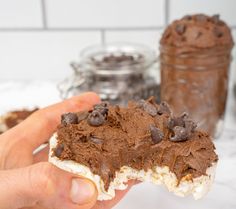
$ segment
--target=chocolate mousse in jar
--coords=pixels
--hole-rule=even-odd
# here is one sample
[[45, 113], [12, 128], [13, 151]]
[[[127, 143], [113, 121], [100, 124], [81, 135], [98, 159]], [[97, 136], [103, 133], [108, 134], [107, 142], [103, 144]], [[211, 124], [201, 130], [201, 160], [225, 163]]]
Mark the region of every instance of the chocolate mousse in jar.
[[184, 112], [188, 112], [193, 119], [198, 122], [198, 127], [208, 132], [214, 137], [218, 137], [222, 131], [226, 104], [228, 85], [230, 64], [232, 59], [231, 55], [231, 51], [234, 45], [230, 29], [224, 21], [220, 20], [219, 15], [207, 16], [200, 13], [195, 15], [188, 15], [179, 20], [174, 21], [166, 29], [160, 41], [160, 57], [161, 79], [161, 100], [169, 103], [177, 114]]

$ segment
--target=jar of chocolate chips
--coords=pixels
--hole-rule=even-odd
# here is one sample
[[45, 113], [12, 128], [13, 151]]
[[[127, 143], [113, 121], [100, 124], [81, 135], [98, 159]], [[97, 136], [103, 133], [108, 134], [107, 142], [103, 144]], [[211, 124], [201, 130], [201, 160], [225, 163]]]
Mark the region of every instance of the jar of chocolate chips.
[[115, 104], [125, 105], [131, 99], [136, 100], [149, 98], [151, 96], [155, 96], [158, 102], [160, 98], [160, 87], [159, 83], [160, 77], [157, 73], [156, 63], [157, 59], [156, 53], [148, 47], [136, 44], [118, 43], [106, 45], [88, 47], [80, 53], [80, 63], [72, 63], [72, 67], [74, 71], [74, 74], [59, 84], [59, 88], [62, 98], [66, 98], [87, 91], [93, 91], [99, 94], [102, 100]]
[[209, 16], [200, 14], [188, 15], [179, 20], [175, 21], [167, 27], [160, 41], [160, 57], [161, 79], [161, 99], [169, 103], [175, 112], [179, 114], [183, 112], [188, 112], [193, 119], [198, 122], [198, 127], [207, 131], [214, 136], [217, 137], [222, 130], [227, 97], [229, 69], [232, 58], [231, 51], [234, 43], [230, 29], [225, 22], [222, 21], [218, 15]]

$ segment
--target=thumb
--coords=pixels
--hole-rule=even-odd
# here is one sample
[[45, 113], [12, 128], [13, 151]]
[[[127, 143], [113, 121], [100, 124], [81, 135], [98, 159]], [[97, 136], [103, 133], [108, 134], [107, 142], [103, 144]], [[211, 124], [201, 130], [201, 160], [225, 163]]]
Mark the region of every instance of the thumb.
[[88, 209], [93, 207], [96, 201], [97, 197], [97, 191], [93, 183], [89, 180], [74, 175], [59, 169], [51, 164], [47, 162], [43, 162], [28, 167], [17, 169], [2, 171], [0, 171], [0, 202], [1, 208], [8, 209], [15, 209], [25, 207], [30, 207], [38, 205], [42, 206], [46, 208], [67, 209]]

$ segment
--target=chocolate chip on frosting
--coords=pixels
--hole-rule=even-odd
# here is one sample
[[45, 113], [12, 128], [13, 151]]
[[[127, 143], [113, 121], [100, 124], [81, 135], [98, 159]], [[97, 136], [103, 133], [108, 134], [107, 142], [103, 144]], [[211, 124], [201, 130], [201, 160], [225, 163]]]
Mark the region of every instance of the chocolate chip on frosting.
[[151, 136], [153, 143], [157, 144], [157, 143], [161, 142], [164, 137], [164, 135], [162, 131], [158, 128], [153, 125], [150, 125], [150, 130]]
[[188, 139], [189, 135], [189, 134], [185, 128], [184, 127], [176, 126], [176, 128], [175, 126], [173, 130], [174, 132], [174, 136], [170, 137], [170, 140], [175, 142], [186, 141]]
[[184, 112], [181, 116], [177, 117], [170, 118], [167, 127], [174, 132], [174, 136], [169, 139], [172, 141], [182, 141], [187, 140], [190, 136], [195, 130], [197, 126], [196, 123], [189, 119], [188, 118], [188, 114]]
[[220, 26], [224, 26], [226, 24], [221, 20], [220, 19], [220, 15], [218, 14], [216, 14], [211, 17], [211, 21], [215, 24]]
[[89, 115], [87, 121], [89, 125], [94, 126], [98, 126], [102, 125], [105, 121], [105, 118], [100, 111], [96, 110], [93, 110]]
[[186, 30], [186, 26], [183, 24], [178, 24], [177, 26], [176, 24], [175, 31], [180, 35], [184, 34], [185, 30]]
[[137, 102], [137, 106], [141, 108], [146, 112], [152, 116], [153, 116], [153, 117], [157, 115], [157, 108], [154, 106], [156, 105], [154, 105], [149, 102], [144, 100], [141, 100]]
[[108, 107], [109, 103], [107, 102], [103, 102], [94, 106], [94, 110], [96, 110], [100, 112], [103, 116], [107, 116], [108, 114]]
[[158, 109], [158, 114], [161, 115], [165, 113], [170, 114], [171, 114], [171, 111], [169, 105], [165, 102], [161, 102]]
[[169, 129], [174, 130], [172, 129], [176, 126], [179, 126], [184, 127], [184, 121], [187, 119], [188, 115], [188, 114], [184, 112], [181, 116], [177, 117], [170, 118], [167, 125]]
[[155, 106], [148, 102], [145, 102], [143, 108], [144, 108], [144, 112], [145, 111], [152, 116], [156, 116], [157, 114], [157, 110]]
[[61, 123], [64, 125], [72, 124], [76, 124], [78, 123], [78, 119], [77, 114], [73, 113], [65, 113], [67, 114], [63, 114], [61, 117]]
[[214, 14], [216, 15], [213, 15], [211, 19], [212, 19], [212, 21], [216, 24], [218, 24], [220, 20], [220, 15], [218, 14]]
[[59, 158], [61, 155], [64, 149], [64, 145], [62, 144], [58, 144], [60, 145], [57, 145], [56, 149], [54, 151], [55, 156]]
[[184, 127], [186, 128], [187, 132], [192, 133], [190, 132], [194, 132], [197, 127], [197, 124], [191, 120], [187, 119], [189, 120], [185, 120], [184, 123]]

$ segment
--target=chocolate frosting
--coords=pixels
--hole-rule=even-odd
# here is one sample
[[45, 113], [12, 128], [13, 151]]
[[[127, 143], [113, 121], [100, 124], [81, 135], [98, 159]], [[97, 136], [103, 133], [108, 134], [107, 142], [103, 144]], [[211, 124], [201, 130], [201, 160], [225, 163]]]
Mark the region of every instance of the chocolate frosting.
[[[171, 171], [176, 174], [179, 181], [187, 175], [193, 178], [206, 174], [206, 169], [218, 160], [213, 143], [210, 136], [207, 133], [193, 129], [189, 130], [192, 131], [184, 141], [176, 142], [170, 140], [174, 133], [168, 126], [172, 117], [170, 111], [159, 111], [155, 115], [144, 109], [141, 103], [129, 102], [128, 107], [108, 106], [108, 110], [104, 124], [97, 126], [93, 126], [88, 123], [88, 119], [84, 119], [77, 124], [62, 124], [58, 126], [57, 133], [58, 144], [53, 153], [62, 160], [71, 160], [89, 167], [94, 174], [100, 175], [105, 184], [105, 189], [107, 190], [111, 181], [115, 178], [115, 171], [119, 171], [122, 166], [128, 166], [139, 170], [143, 169], [146, 171], [154, 166], [168, 166]], [[154, 100], [150, 99], [147, 103], [154, 106], [158, 110], [160, 109], [160, 106], [154, 103]], [[85, 114], [83, 112], [76, 115]]]
[[8, 129], [9, 129], [15, 126], [24, 120], [28, 117], [34, 112], [39, 109], [37, 108], [36, 108], [32, 110], [22, 109], [24, 110], [17, 110], [9, 112], [7, 116], [4, 120], [5, 123]]
[[187, 52], [205, 49], [215, 47], [223, 47], [232, 48], [233, 44], [232, 34], [230, 29], [225, 22], [219, 19], [219, 15], [208, 16], [203, 14], [196, 14], [194, 15], [188, 15], [178, 20], [173, 21], [165, 30], [160, 42], [162, 46], [163, 45], [171, 47], [177, 47], [175, 53], [182, 52], [188, 51]]

